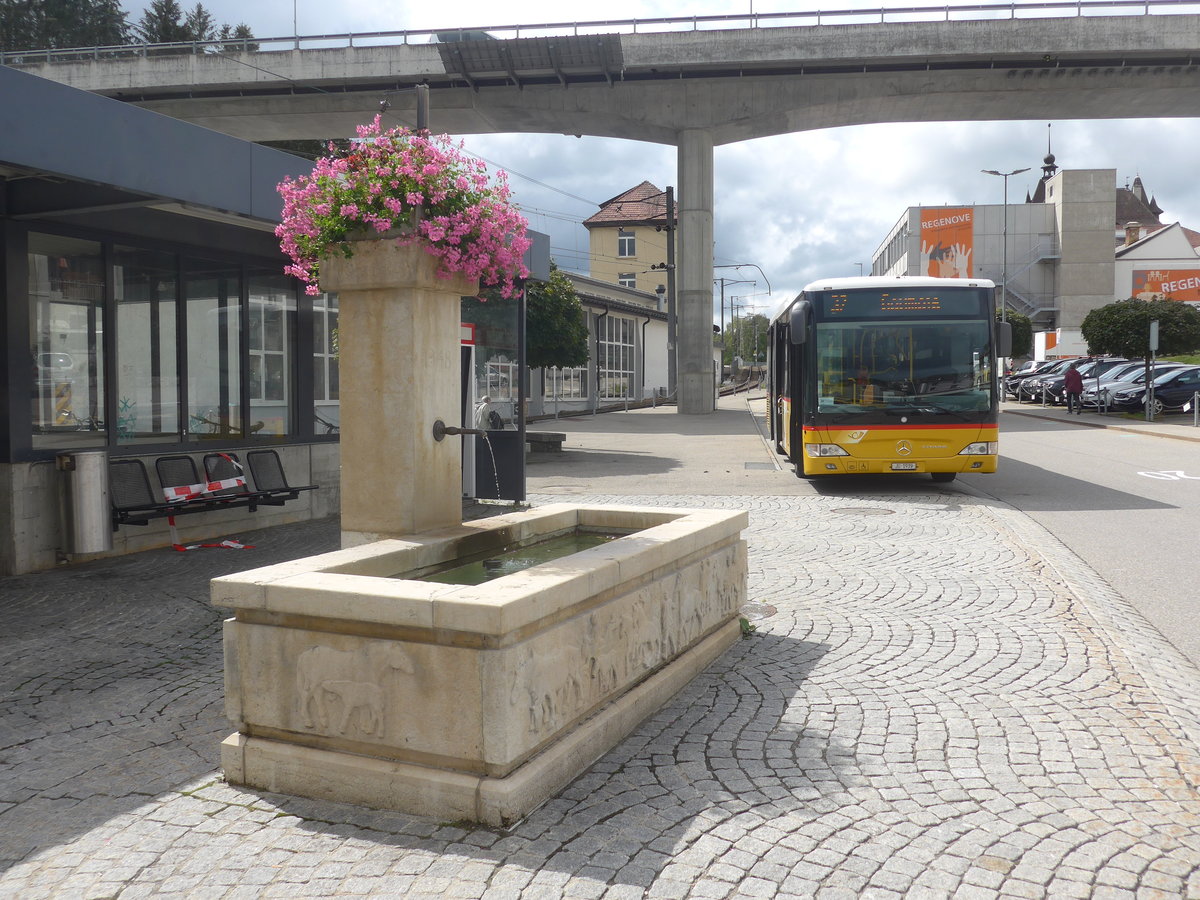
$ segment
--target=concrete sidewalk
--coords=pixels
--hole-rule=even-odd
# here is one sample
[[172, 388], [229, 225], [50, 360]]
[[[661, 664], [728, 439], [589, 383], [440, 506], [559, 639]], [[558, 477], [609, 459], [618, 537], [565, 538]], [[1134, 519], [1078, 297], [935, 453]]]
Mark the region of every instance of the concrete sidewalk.
[[750, 592], [757, 629], [556, 798], [507, 832], [231, 788], [216, 769], [223, 735], [220, 617], [207, 601], [209, 578], [334, 548], [339, 538], [334, 520], [240, 534], [255, 550], [157, 551], [0, 581], [0, 896], [5, 897], [698, 897], [1200, 897], [1200, 675], [1127, 604], [1053, 537], [1021, 514], [964, 490], [915, 477], [805, 482], [779, 467], [742, 395], [708, 418], [651, 410], [556, 422], [568, 438], [561, 458], [530, 460], [530, 499], [750, 509]]
[[1117, 412], [1102, 413], [1089, 409], [1078, 415], [1069, 414], [1064, 406], [1046, 406], [1006, 401], [1002, 405], [1003, 412], [1059, 422], [1076, 427], [1101, 428], [1179, 440], [1200, 441], [1200, 428], [1194, 424], [1195, 418], [1193, 414], [1174, 414], [1149, 422], [1139, 416]]

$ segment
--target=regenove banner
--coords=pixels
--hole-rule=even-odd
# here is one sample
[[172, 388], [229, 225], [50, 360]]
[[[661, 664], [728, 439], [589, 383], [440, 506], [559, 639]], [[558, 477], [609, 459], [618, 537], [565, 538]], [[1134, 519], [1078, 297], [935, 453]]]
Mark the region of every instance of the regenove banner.
[[1200, 269], [1170, 270], [1154, 269], [1152, 270], [1133, 270], [1133, 279], [1132, 296], [1144, 300], [1150, 300], [1162, 298], [1193, 303], [1200, 302]]
[[973, 251], [973, 207], [959, 208], [922, 208], [921, 213], [920, 229], [921, 247], [921, 274], [936, 277], [955, 277], [966, 278], [972, 276], [971, 256]]

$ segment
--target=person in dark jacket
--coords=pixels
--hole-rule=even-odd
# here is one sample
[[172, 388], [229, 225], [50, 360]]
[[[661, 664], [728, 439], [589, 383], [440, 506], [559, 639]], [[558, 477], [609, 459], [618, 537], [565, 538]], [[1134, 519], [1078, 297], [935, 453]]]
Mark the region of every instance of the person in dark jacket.
[[1080, 397], [1083, 390], [1083, 382], [1076, 363], [1072, 363], [1064, 374], [1064, 392], [1066, 400], [1068, 414], [1073, 413], [1082, 414], [1082, 407], [1080, 401]]

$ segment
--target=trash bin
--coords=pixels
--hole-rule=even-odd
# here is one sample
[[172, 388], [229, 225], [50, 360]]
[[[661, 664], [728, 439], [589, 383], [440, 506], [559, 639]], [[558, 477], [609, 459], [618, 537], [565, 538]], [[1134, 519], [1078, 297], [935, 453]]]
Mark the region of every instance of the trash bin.
[[57, 469], [65, 473], [67, 551], [73, 555], [105, 552], [112, 549], [112, 523], [109, 494], [107, 454], [103, 449], [60, 453], [56, 458]]

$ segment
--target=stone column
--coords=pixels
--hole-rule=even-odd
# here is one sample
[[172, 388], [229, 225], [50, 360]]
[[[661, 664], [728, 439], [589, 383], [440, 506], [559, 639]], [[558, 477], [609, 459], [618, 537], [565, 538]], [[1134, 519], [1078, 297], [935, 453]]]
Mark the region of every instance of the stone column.
[[706, 414], [714, 411], [712, 283], [713, 205], [713, 141], [711, 133], [705, 130], [689, 129], [681, 132], [678, 148], [678, 180], [680, 185], [678, 202], [677, 319], [677, 411], [686, 414]]
[[352, 546], [385, 537], [417, 533], [462, 523], [461, 436], [448, 436], [439, 443], [433, 436], [434, 421], [440, 418], [448, 425], [460, 426], [460, 297], [477, 294], [478, 283], [462, 277], [443, 279], [435, 275], [436, 260], [417, 246], [398, 247], [391, 239], [355, 243], [353, 258], [331, 257], [321, 262], [321, 288], [338, 294], [342, 546]]

